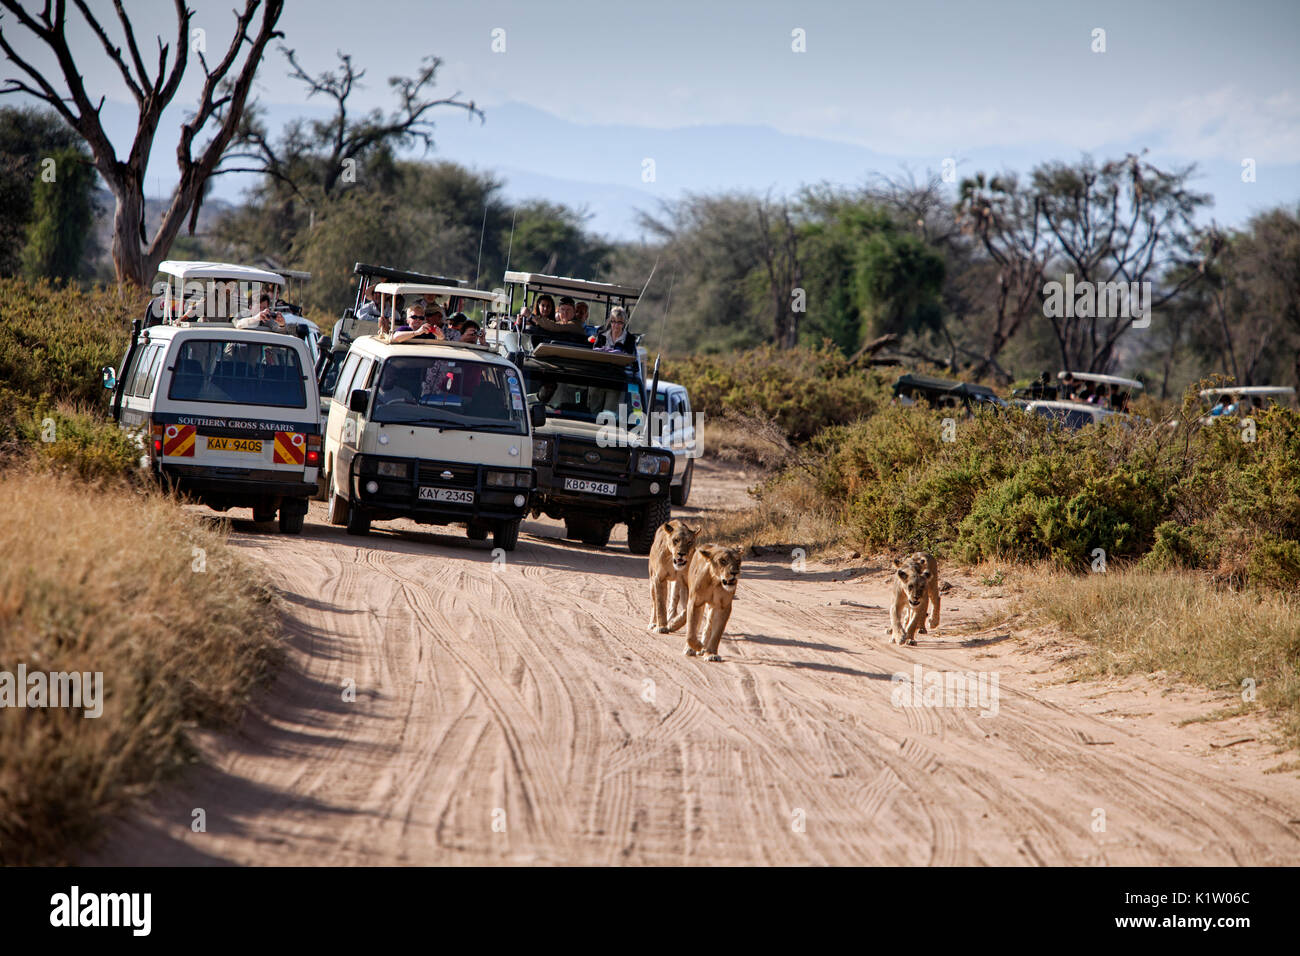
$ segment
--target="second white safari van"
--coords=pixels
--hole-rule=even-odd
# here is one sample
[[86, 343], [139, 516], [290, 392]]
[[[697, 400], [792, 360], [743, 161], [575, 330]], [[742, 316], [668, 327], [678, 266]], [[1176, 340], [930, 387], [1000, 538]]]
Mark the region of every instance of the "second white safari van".
[[393, 344], [373, 335], [354, 340], [339, 370], [328, 418], [324, 454], [329, 520], [355, 534], [368, 534], [372, 521], [405, 518], [424, 524], [465, 524], [469, 538], [482, 541], [491, 532], [494, 547], [513, 551], [534, 483], [532, 421], [542, 410], [530, 414], [519, 369], [489, 346], [430, 339]]

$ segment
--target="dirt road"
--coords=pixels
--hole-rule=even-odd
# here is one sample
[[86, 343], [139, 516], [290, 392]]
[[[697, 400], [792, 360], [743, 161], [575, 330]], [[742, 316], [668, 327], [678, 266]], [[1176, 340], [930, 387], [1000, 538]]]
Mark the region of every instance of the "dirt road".
[[[557, 522], [527, 522], [517, 551], [494, 563], [490, 542], [469, 542], [462, 531], [386, 525], [362, 540], [328, 526], [315, 502], [301, 538], [268, 533], [238, 521], [232, 540], [261, 560], [286, 597], [290, 647], [288, 663], [238, 734], [203, 738], [208, 762], [123, 824], [90, 863], [390, 864], [1300, 864], [1300, 783], [1293, 774], [1264, 775], [1262, 744], [1216, 749], [1205, 744], [1226, 733], [1213, 725], [1176, 726], [1170, 715], [1199, 704], [1146, 687], [1065, 686], [1043, 674], [1044, 662], [1005, 634], [954, 635], [952, 627], [978, 618], [990, 601], [975, 582], [956, 576], [944, 604], [944, 626], [907, 650], [885, 643], [887, 576], [876, 567], [795, 569], [788, 555], [747, 561], [720, 665], [682, 656], [682, 636], [650, 634], [645, 559], [630, 556], [617, 536], [608, 551], [562, 541]], [[892, 675], [974, 671], [998, 680], [996, 714], [980, 717], [981, 706], [896, 706]], [[694, 504], [743, 503], [743, 478], [711, 466], [697, 472]], [[206, 813], [206, 833], [190, 829], [195, 807]]]

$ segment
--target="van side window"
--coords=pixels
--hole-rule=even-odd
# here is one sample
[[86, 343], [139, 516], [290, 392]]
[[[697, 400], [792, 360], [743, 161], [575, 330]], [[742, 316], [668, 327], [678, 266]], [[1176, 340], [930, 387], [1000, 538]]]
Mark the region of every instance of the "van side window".
[[126, 388], [126, 394], [131, 397], [141, 397], [147, 394], [144, 390], [152, 365], [156, 362], [158, 354], [163, 347], [161, 344], [152, 344], [144, 350], [135, 363], [134, 372]]
[[374, 371], [378, 364], [375, 360], [368, 357], [363, 357], [360, 367], [352, 385], [352, 389], [362, 389], [371, 387]]
[[130, 398], [134, 393], [135, 378], [138, 374], [146, 356], [150, 351], [150, 346], [137, 347], [128, 367], [124, 368], [119, 380], [124, 383], [123, 390], [123, 395]]
[[152, 358], [149, 362], [147, 368], [142, 364], [142, 374], [138, 382], [136, 392], [137, 396], [145, 398], [151, 397], [158, 378], [162, 363], [162, 357], [166, 350], [166, 344], [159, 344], [154, 347]]
[[338, 377], [334, 394], [346, 402], [351, 390], [351, 384], [360, 361], [359, 353], [351, 352], [347, 356]]

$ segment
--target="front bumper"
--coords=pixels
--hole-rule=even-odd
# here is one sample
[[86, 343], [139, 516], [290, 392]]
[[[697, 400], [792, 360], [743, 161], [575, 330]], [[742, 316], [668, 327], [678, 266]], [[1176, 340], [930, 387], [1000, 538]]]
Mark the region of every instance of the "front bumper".
[[[527, 512], [535, 478], [532, 469], [524, 469], [427, 460], [387, 459], [368, 455], [353, 457], [349, 478], [349, 499], [380, 521], [401, 517], [427, 524], [486, 523], [521, 519]], [[470, 503], [421, 499], [420, 487], [473, 492], [474, 500]], [[504, 471], [528, 474], [526, 485], [507, 488], [486, 485], [485, 478], [487, 471]], [[409, 466], [409, 475], [404, 478], [377, 475], [378, 461], [405, 461]], [[366, 489], [372, 480], [378, 486], [374, 492]], [[451, 477], [443, 478], [443, 473], [450, 473]]]

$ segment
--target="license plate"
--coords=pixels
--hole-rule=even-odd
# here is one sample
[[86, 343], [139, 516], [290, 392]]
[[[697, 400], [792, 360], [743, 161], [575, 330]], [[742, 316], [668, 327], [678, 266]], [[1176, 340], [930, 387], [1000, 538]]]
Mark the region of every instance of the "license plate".
[[564, 478], [564, 490], [592, 493], [612, 496], [617, 494], [617, 485], [613, 483], [598, 482], [584, 479], [570, 478]]
[[419, 500], [443, 501], [462, 504], [473, 504], [475, 500], [475, 492], [471, 490], [464, 490], [428, 487], [421, 486], [418, 493]]
[[262, 455], [262, 440], [257, 440], [219, 437], [206, 437], [207, 451], [233, 452]]

